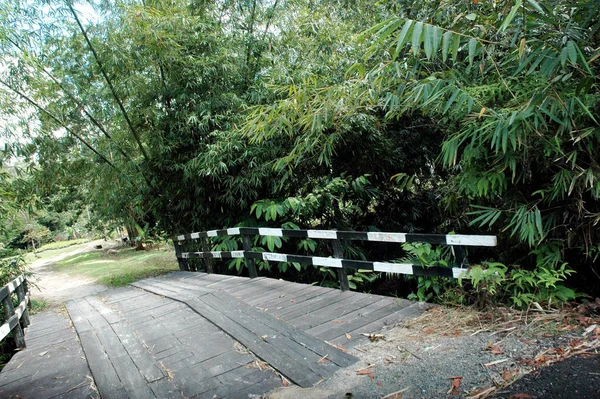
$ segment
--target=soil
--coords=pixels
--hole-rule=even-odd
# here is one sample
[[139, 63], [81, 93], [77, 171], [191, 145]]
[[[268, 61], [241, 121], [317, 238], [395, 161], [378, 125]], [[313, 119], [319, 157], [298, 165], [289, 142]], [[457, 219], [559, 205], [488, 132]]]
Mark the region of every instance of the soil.
[[[578, 353], [599, 354], [600, 336], [600, 328], [586, 334], [585, 327], [572, 324], [562, 325], [568, 315], [561, 313], [534, 315], [526, 322], [521, 315], [513, 315], [510, 323], [481, 323], [473, 312], [436, 307], [406, 324], [383, 332], [384, 339], [355, 349], [350, 352], [360, 358], [360, 362], [350, 369], [342, 370], [332, 378], [312, 388], [303, 389], [296, 387], [281, 388], [269, 394], [268, 399], [323, 399], [356, 398], [367, 399], [468, 398], [479, 399], [488, 397], [501, 398], [600, 398], [599, 356], [588, 358], [570, 357]], [[597, 320], [583, 317], [585, 326]], [[570, 384], [562, 383], [568, 379]]]
[[[518, 313], [500, 309], [492, 317], [469, 310], [433, 307], [418, 318], [383, 331], [381, 339], [351, 350], [360, 360], [354, 367], [339, 371], [334, 377], [311, 388], [284, 387], [262, 396], [271, 399], [340, 399], [344, 398], [381, 399], [454, 398], [458, 399], [507, 398], [517, 399], [532, 398], [600, 398], [600, 299], [595, 307], [570, 309], [557, 312]], [[115, 244], [99, 240], [87, 244], [55, 258], [34, 262], [31, 266], [37, 278], [37, 287], [31, 288], [33, 299], [43, 299], [53, 306], [59, 306], [67, 300], [101, 292], [108, 288], [89, 279], [63, 272], [52, 271], [51, 264], [67, 257], [94, 250], [95, 245], [102, 245], [104, 250]]]

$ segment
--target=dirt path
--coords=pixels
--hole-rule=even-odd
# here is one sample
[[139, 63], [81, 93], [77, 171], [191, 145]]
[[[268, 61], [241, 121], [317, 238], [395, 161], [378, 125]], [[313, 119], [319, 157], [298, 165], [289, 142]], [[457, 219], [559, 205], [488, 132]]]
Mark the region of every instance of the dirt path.
[[68, 274], [70, 273], [53, 271], [51, 265], [54, 263], [72, 256], [98, 250], [93, 247], [100, 245], [105, 249], [116, 244], [102, 240], [96, 240], [88, 243], [73, 246], [73, 250], [47, 259], [39, 259], [33, 262], [30, 266], [35, 278], [35, 286], [31, 287], [31, 294], [34, 299], [45, 300], [52, 308], [62, 304], [67, 300], [95, 294], [104, 291], [107, 287], [97, 283], [93, 280], [82, 276]]

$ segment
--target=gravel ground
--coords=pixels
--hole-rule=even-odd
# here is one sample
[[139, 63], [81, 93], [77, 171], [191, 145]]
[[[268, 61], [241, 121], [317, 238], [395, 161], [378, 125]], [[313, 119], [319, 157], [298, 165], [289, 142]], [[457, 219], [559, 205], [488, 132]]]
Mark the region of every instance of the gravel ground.
[[[350, 398], [379, 399], [396, 392], [391, 398], [395, 399], [430, 398], [483, 398], [496, 393], [498, 388], [511, 383], [522, 375], [568, 355], [563, 348], [573, 348], [573, 342], [586, 347], [600, 346], [600, 340], [582, 339], [581, 330], [570, 330], [567, 334], [552, 335], [542, 328], [532, 331], [528, 328], [514, 326], [486, 332], [460, 326], [460, 318], [454, 320], [455, 326], [447, 321], [455, 316], [457, 311], [438, 307], [433, 313], [429, 313], [405, 326], [398, 326], [384, 332], [385, 339], [355, 349], [350, 352], [360, 358], [360, 362], [351, 368], [339, 372], [331, 379], [312, 388], [302, 389], [295, 387], [281, 388], [269, 394], [269, 399], [290, 399], [294, 398], [313, 399], [329, 398], [333, 399]], [[515, 385], [517, 391], [509, 391], [509, 396], [498, 396], [498, 398], [510, 397], [522, 387]], [[579, 398], [600, 398], [600, 396], [575, 396]], [[558, 398], [562, 396], [547, 396]]]

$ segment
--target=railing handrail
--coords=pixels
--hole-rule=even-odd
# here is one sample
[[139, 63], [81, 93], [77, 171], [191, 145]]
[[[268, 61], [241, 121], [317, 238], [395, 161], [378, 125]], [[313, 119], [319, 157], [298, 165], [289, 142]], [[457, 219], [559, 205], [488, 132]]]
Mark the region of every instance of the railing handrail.
[[[182, 270], [189, 270], [187, 259], [200, 258], [205, 260], [207, 272], [212, 273], [213, 269], [209, 259], [220, 259], [243, 258], [251, 277], [257, 277], [255, 260], [304, 263], [318, 266], [331, 267], [337, 269], [341, 290], [347, 290], [349, 285], [346, 269], [359, 269], [404, 274], [425, 276], [437, 276], [459, 278], [470, 278], [470, 273], [465, 267], [466, 261], [462, 258], [459, 267], [429, 267], [421, 265], [385, 262], [378, 262], [344, 259], [341, 247], [341, 240], [360, 240], [378, 242], [400, 243], [421, 242], [457, 246], [464, 253], [462, 246], [495, 246], [497, 242], [496, 236], [482, 235], [438, 234], [423, 234], [384, 232], [368, 232], [325, 230], [312, 230], [269, 228], [258, 228], [240, 227], [192, 233], [177, 236], [174, 240], [177, 258]], [[333, 240], [333, 258], [327, 257], [296, 255], [273, 252], [257, 252], [253, 250], [249, 237], [257, 235], [264, 236], [290, 237]], [[207, 237], [234, 236], [242, 234], [244, 249], [236, 251], [208, 251]], [[188, 240], [201, 240], [203, 251], [183, 251], [182, 244]]]
[[[0, 327], [0, 342], [13, 330], [15, 342], [18, 348], [22, 348], [26, 347], [23, 330], [21, 324], [26, 327], [30, 324], [28, 310], [28, 305], [30, 297], [27, 287], [27, 282], [22, 274], [0, 288], [0, 301], [3, 305], [5, 317], [5, 322]], [[11, 295], [11, 293], [16, 292], [19, 303], [15, 309]]]
[[325, 239], [334, 240], [358, 240], [378, 242], [394, 242], [398, 243], [411, 242], [424, 242], [434, 244], [469, 246], [497, 246], [497, 241], [496, 236], [486, 235], [437, 234], [406, 233], [386, 232], [368, 232], [352, 231], [297, 229], [267, 228], [258, 228], [240, 227], [238, 228], [233, 228], [191, 233], [177, 236], [177, 241], [184, 241], [188, 239], [193, 239], [247, 234], [252, 235], [269, 236]]

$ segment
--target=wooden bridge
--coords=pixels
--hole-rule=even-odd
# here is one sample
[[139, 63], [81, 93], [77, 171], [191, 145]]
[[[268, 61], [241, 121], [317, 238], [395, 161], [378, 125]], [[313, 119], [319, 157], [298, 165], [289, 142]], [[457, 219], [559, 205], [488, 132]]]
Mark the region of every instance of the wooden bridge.
[[26, 332], [27, 349], [18, 352], [0, 374], [0, 398], [83, 398], [87, 397], [118, 398], [240, 398], [257, 397], [281, 385], [292, 384], [307, 388], [353, 364], [357, 359], [346, 350], [369, 340], [363, 334], [373, 333], [421, 313], [424, 305], [405, 300], [288, 282], [261, 277], [250, 278], [182, 271], [159, 278], [147, 279], [122, 288], [108, 290], [101, 294], [67, 302], [65, 312], [45, 312], [31, 317], [32, 321]]

